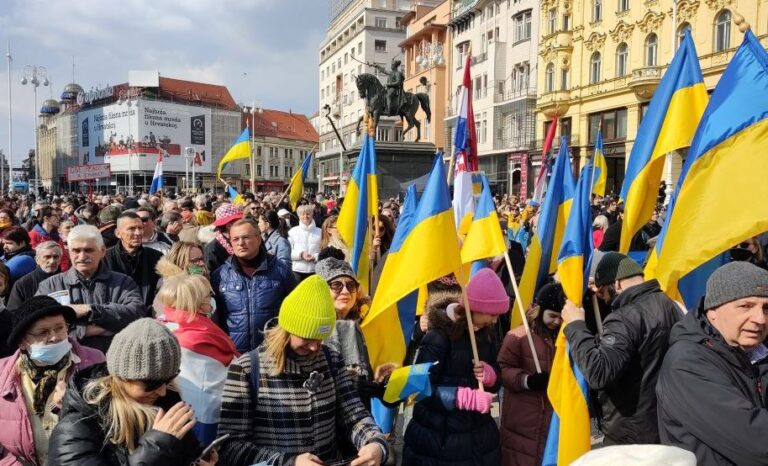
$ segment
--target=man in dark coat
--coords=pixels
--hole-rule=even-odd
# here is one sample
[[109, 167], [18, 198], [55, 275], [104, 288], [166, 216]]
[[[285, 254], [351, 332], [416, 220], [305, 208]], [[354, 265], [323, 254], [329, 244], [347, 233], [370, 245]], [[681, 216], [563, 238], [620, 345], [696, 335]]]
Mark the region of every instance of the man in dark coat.
[[15, 310], [23, 303], [36, 294], [39, 284], [44, 280], [59, 273], [63, 252], [59, 244], [55, 241], [47, 241], [38, 245], [36, 249], [35, 259], [37, 266], [34, 271], [25, 275], [16, 281], [10, 293], [6, 307], [11, 310]]
[[116, 235], [119, 240], [118, 244], [109, 249], [105, 257], [105, 261], [110, 270], [124, 274], [132, 278], [138, 286], [147, 309], [151, 309], [157, 289], [157, 284], [160, 278], [155, 269], [158, 261], [163, 257], [162, 253], [154, 249], [143, 247], [143, 221], [138, 214], [131, 212], [125, 212], [118, 217], [117, 222]]
[[[567, 326], [563, 329], [574, 359], [592, 389], [598, 390], [602, 411], [602, 429], [605, 435], [604, 445], [639, 444], [659, 444], [655, 388], [662, 361], [667, 349], [670, 330], [683, 316], [676, 303], [663, 294], [656, 280], [644, 281], [642, 268], [627, 256], [617, 253], [606, 253], [595, 270], [595, 286], [603, 288], [612, 284], [618, 296], [613, 302], [613, 311], [603, 322], [603, 334], [597, 336], [586, 327], [584, 311], [568, 301], [561, 315]], [[598, 296], [607, 296], [602, 290], [598, 290]]]
[[764, 387], [768, 386], [768, 350], [763, 343], [768, 335], [768, 272], [748, 262], [731, 262], [717, 269], [707, 281], [705, 297], [698, 309], [692, 310], [673, 330], [670, 340], [670, 347], [663, 361], [657, 386], [659, 431], [662, 443], [693, 451], [699, 465], [765, 465], [768, 461], [768, 412]]

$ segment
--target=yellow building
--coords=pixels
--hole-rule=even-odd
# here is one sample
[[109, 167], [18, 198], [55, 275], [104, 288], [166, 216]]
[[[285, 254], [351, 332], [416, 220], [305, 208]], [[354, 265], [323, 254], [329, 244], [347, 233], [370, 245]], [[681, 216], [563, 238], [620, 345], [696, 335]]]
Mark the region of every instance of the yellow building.
[[[592, 154], [598, 128], [601, 123], [608, 166], [607, 193], [619, 194], [626, 164], [642, 118], [655, 89], [671, 60], [684, 31], [690, 29], [699, 57], [707, 88], [712, 91], [743, 37], [733, 20], [739, 15], [743, 16], [764, 45], [768, 42], [768, 0], [676, 0], [644, 0], [542, 0], [540, 6], [542, 37], [539, 43], [537, 121], [538, 147], [541, 152], [542, 140], [554, 116], [559, 118], [559, 134], [569, 138], [574, 157], [581, 157], [581, 166]], [[685, 151], [668, 156], [664, 177], [671, 190], [679, 174]]]

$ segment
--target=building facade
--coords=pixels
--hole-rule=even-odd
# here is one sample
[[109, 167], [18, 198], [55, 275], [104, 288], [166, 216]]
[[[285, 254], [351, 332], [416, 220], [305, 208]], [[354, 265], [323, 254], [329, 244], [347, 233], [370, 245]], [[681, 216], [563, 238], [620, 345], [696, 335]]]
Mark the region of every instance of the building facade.
[[[711, 91], [743, 38], [733, 21], [737, 13], [744, 16], [764, 45], [768, 42], [768, 5], [764, 1], [746, 0], [592, 0], [543, 0], [540, 7], [542, 37], [539, 47], [537, 126], [540, 134], [545, 134], [555, 115], [559, 117], [558, 134], [568, 138], [575, 158], [574, 165], [583, 165], [593, 153], [598, 128], [602, 126], [606, 160], [608, 164], [608, 180], [606, 192], [616, 194], [620, 192], [626, 166], [641, 121], [652, 96], [672, 58], [684, 32], [690, 30], [696, 47], [707, 88]], [[668, 154], [664, 176], [670, 191], [678, 177], [686, 151]], [[540, 139], [537, 146], [540, 154], [542, 143]]]

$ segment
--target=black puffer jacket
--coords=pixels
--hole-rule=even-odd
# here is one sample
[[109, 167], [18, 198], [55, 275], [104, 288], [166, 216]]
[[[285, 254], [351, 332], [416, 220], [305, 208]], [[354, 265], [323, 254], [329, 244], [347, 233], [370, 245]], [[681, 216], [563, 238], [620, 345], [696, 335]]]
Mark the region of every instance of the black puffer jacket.
[[[414, 408], [414, 416], [405, 433], [402, 466], [435, 466], [439, 465], [466, 466], [499, 465], [501, 461], [499, 430], [491, 415], [457, 409], [452, 406], [448, 410], [444, 403], [447, 399], [440, 396], [453, 387], [478, 387], [473, 371], [473, 357], [468, 333], [465, 328], [458, 339], [451, 338], [457, 324], [451, 321], [442, 310], [432, 309], [430, 313], [430, 329], [421, 341], [415, 363], [440, 362], [431, 369], [432, 396], [417, 403]], [[492, 326], [476, 333], [476, 337], [480, 359], [495, 368], [497, 380], [494, 386], [485, 387], [486, 391], [497, 392], [501, 384], [500, 370], [496, 362], [499, 345], [495, 339]]]
[[[115, 445], [108, 440], [105, 425], [105, 407], [98, 408], [85, 402], [82, 396], [82, 390], [89, 380], [107, 375], [106, 364], [99, 364], [88, 368], [76, 374], [72, 379], [67, 391], [60, 419], [51, 436], [49, 446], [49, 466], [67, 465], [78, 466], [123, 466], [130, 465], [153, 466], [189, 466], [202, 452], [192, 430], [181, 440], [169, 434], [150, 429], [139, 439], [137, 448], [130, 454], [125, 447]], [[181, 400], [178, 393], [169, 390], [165, 397], [158, 399], [156, 405], [162, 408], [166, 411]]]
[[629, 288], [619, 295], [613, 305], [614, 311], [604, 320], [604, 332], [601, 338], [596, 337], [587, 327], [585, 321], [575, 321], [565, 327], [564, 332], [576, 363], [584, 375], [590, 387], [599, 391], [598, 396], [602, 410], [602, 428], [608, 444], [659, 444], [655, 389], [659, 371], [668, 346], [669, 336], [672, 328], [682, 317], [681, 311], [673, 301], [663, 294], [656, 279]]
[[657, 384], [659, 433], [663, 444], [676, 446], [694, 452], [698, 465], [737, 465], [741, 466], [764, 465], [768, 463], [768, 412], [764, 387], [768, 386], [768, 358], [751, 365], [749, 356], [741, 349], [727, 345], [721, 336], [708, 322], [701, 309], [693, 311], [674, 327], [670, 339], [670, 346], [663, 363]]

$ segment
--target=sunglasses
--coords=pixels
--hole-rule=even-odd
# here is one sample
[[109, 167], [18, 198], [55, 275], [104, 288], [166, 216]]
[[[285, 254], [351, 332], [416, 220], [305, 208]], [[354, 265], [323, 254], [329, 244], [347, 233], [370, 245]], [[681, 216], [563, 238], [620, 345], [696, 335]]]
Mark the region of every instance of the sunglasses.
[[144, 390], [148, 393], [156, 390], [162, 386], [168, 385], [172, 383], [177, 376], [172, 377], [164, 380], [142, 380], [141, 382], [144, 386]]
[[145, 223], [149, 222], [151, 219], [150, 217], [146, 217], [140, 216], [142, 222]]
[[335, 293], [340, 293], [345, 287], [351, 294], [357, 291], [359, 286], [357, 282], [353, 281], [344, 281], [340, 280], [338, 281], [334, 281], [329, 283], [330, 289]]

